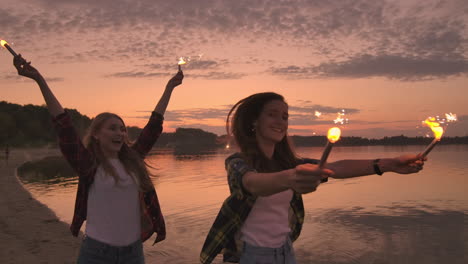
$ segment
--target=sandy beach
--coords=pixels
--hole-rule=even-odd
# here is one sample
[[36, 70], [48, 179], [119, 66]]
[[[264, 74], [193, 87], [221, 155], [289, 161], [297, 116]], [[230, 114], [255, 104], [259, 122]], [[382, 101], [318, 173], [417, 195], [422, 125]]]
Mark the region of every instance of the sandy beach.
[[19, 150], [13, 149], [7, 163], [2, 154], [0, 161], [0, 237], [1, 244], [0, 249], [0, 263], [6, 264], [11, 263], [76, 263], [81, 238], [77, 238], [72, 236], [69, 230], [69, 225], [59, 220], [53, 211], [33, 198], [29, 192], [25, 189], [16, 177], [16, 168], [26, 161], [43, 157], [58, 152], [54, 150], [45, 149], [41, 150]]

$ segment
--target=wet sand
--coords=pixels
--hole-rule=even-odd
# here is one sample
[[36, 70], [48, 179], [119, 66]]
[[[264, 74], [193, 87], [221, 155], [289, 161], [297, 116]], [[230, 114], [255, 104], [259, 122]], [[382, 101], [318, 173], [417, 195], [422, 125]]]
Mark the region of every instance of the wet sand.
[[76, 263], [81, 239], [72, 236], [69, 230], [69, 225], [59, 220], [53, 211], [33, 198], [29, 192], [25, 189], [16, 177], [16, 168], [26, 161], [43, 157], [58, 152], [54, 150], [45, 149], [41, 150], [18, 150], [12, 149], [8, 162], [0, 155], [0, 263], [4, 264], [13, 263]]

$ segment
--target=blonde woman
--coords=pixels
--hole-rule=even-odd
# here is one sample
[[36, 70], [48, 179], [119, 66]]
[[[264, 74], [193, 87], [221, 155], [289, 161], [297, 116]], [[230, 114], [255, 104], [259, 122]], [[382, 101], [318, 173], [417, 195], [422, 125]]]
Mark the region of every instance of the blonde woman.
[[18, 71], [18, 74], [35, 80], [39, 86], [49, 111], [52, 116], [57, 131], [60, 149], [69, 163], [77, 173], [79, 177], [73, 220], [70, 228], [73, 235], [77, 236], [84, 221], [87, 221], [85, 233], [78, 259], [78, 263], [144, 263], [142, 242], [150, 238], [153, 233], [158, 233], [154, 243], [164, 240], [166, 235], [165, 224], [155, 189], [151, 181], [144, 159], [162, 132], [163, 116], [174, 88], [182, 83], [183, 74], [180, 70], [175, 76], [170, 79], [148, 122], [133, 145], [129, 143], [126, 127], [122, 119], [118, 115], [110, 113], [102, 113], [95, 117], [86, 136], [83, 144], [72, 124], [70, 116], [63, 108], [52, 92], [42, 75], [23, 58], [19, 55], [14, 57], [14, 65]]

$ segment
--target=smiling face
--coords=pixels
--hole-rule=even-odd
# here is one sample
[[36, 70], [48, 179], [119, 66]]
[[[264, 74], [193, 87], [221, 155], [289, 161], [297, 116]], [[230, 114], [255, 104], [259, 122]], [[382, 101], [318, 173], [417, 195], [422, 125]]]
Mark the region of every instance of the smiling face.
[[261, 144], [274, 145], [282, 140], [286, 136], [288, 127], [288, 105], [284, 101], [280, 100], [274, 100], [265, 104], [260, 114], [258, 119], [255, 121], [254, 126], [255, 128], [257, 141]]
[[110, 157], [117, 158], [120, 150], [125, 141], [127, 134], [126, 127], [120, 119], [116, 117], [111, 117], [105, 120], [100, 128], [93, 136], [99, 143], [101, 150], [106, 157]]

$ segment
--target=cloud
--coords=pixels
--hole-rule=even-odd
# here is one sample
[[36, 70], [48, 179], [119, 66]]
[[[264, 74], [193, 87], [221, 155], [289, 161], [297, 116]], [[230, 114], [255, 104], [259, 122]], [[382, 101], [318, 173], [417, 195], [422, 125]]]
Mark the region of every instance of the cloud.
[[202, 74], [191, 74], [189, 75], [187, 74], [190, 78], [199, 79], [220, 80], [229, 80], [240, 79], [248, 75], [249, 74], [244, 73], [224, 72], [208, 72], [210, 73]]
[[[267, 69], [271, 74], [299, 78], [351, 78], [382, 77], [401, 80], [421, 80], [465, 75], [467, 71], [467, 18], [463, 0], [394, 1], [354, 0], [332, 1], [288, 0], [284, 1], [268, 0], [201, 0], [197, 1], [179, 0], [170, 1], [158, 0], [55, 0], [25, 1], [1, 0], [0, 17], [1, 34], [15, 36], [17, 43], [26, 43], [25, 51], [36, 49], [47, 55], [53, 54], [59, 49], [63, 58], [53, 57], [54, 61], [68, 60], [86, 61], [96, 54], [106, 54], [102, 59], [128, 62], [129, 58], [135, 58], [134, 66], [157, 58], [161, 65], [175, 60], [183, 54], [197, 54], [201, 51], [210, 51], [213, 46], [222, 45], [227, 51], [242, 47], [255, 57], [249, 61], [264, 60], [272, 56], [263, 47], [290, 47], [314, 61], [316, 65], [304, 65], [293, 63], [293, 59], [284, 62], [274, 59], [270, 65], [278, 63], [283, 64]], [[208, 59], [193, 62], [189, 67], [195, 70], [209, 69], [211, 74], [193, 75], [197, 78], [218, 79], [239, 79], [247, 74], [224, 72], [218, 60]], [[75, 42], [84, 43], [79, 48]], [[49, 43], [44, 45], [29, 43]], [[89, 53], [90, 46], [94, 52]]]
[[115, 78], [150, 78], [166, 76], [171, 75], [168, 73], [158, 73], [160, 72], [152, 73], [143, 72], [139, 71], [139, 72], [134, 71], [131, 71], [127, 72], [119, 72], [106, 75], [105, 77], [110, 78], [114, 77]]
[[[6, 74], [2, 76], [0, 76], [0, 79], [5, 81], [12, 82], [16, 82], [14, 83], [21, 82], [35, 82], [31, 79], [26, 77], [20, 76], [16, 74], [10, 73], [12, 74]], [[61, 77], [45, 77], [45, 78], [48, 83], [57, 82], [61, 82], [65, 81], [65, 79]]]
[[[200, 59], [194, 58], [190, 60], [189, 60], [187, 64], [181, 65], [181, 66], [183, 70], [188, 69], [192, 72], [193, 71], [207, 71], [215, 69], [220, 68], [220, 64], [216, 61], [212, 60], [202, 60]], [[142, 66], [146, 67], [150, 69], [163, 70], [168, 70], [168, 71], [176, 69], [177, 64], [175, 63], [153, 63], [149, 64], [146, 64]], [[227, 64], [227, 60], [223, 60], [223, 64]]]
[[375, 56], [367, 54], [362, 54], [341, 62], [329, 62], [320, 64], [317, 66], [309, 66], [303, 67], [293, 66], [270, 68], [270, 72], [274, 75], [285, 76], [291, 78], [301, 78], [305, 79], [316, 78], [357, 78], [382, 77], [404, 81], [414, 81], [427, 80], [439, 78], [446, 78], [451, 76], [468, 75], [468, 60], [463, 59], [431, 58], [408, 57], [399, 55], [381, 55]]

